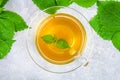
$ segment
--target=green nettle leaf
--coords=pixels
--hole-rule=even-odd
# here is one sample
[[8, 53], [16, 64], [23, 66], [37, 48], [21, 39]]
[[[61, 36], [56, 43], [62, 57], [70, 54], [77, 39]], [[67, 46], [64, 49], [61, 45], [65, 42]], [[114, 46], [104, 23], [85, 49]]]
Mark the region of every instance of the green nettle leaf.
[[0, 7], [0, 13], [2, 13], [3, 9], [3, 8]]
[[12, 39], [14, 36], [15, 28], [14, 30], [14, 25], [10, 20], [4, 19], [0, 19], [0, 39], [5, 40]]
[[58, 39], [57, 41], [57, 36], [55, 35], [53, 36], [49, 34], [48, 34], [46, 35], [45, 35], [41, 37], [45, 43], [49, 44], [53, 43], [54, 44], [59, 48], [63, 49], [68, 48], [70, 48], [66, 40], [62, 39]]
[[108, 27], [100, 25], [99, 22], [98, 15], [94, 16], [90, 21], [91, 22], [89, 22], [92, 27], [99, 36], [106, 40], [111, 40], [112, 37], [115, 32], [116, 31], [112, 31], [107, 29]]
[[70, 48], [66, 40], [62, 39], [59, 39], [56, 43], [56, 45], [57, 47], [62, 49], [69, 48]]
[[97, 2], [98, 10], [97, 15], [93, 17], [90, 21], [90, 23], [93, 28], [97, 33], [97, 34], [103, 38], [103, 39], [108, 40], [112, 40], [114, 46], [119, 50], [120, 50], [120, 2], [114, 1], [99, 1]]
[[112, 42], [115, 47], [120, 51], [120, 32], [116, 32], [118, 33], [115, 33], [112, 39]]
[[97, 15], [93, 17], [90, 21], [91, 22], [89, 22], [93, 29], [98, 33], [100, 29], [101, 25], [100, 27], [98, 21], [98, 16]]
[[102, 28], [101, 31], [102, 32], [106, 34], [103, 34], [106, 38], [103, 39], [110, 40], [111, 40], [112, 37], [116, 31], [120, 31], [120, 13], [119, 15], [120, 11], [120, 2], [112, 1], [102, 1], [97, 3], [98, 7], [98, 11], [99, 23], [102, 27], [100, 28]]
[[72, 2], [72, 0], [55, 0], [57, 5], [60, 6], [67, 6], [71, 4]]
[[28, 28], [27, 23], [26, 25], [25, 21], [22, 19], [23, 18], [14, 12], [8, 11], [4, 11], [0, 14], [0, 18], [4, 18], [9, 20], [13, 22], [15, 26], [15, 30], [16, 32], [18, 31], [25, 30], [23, 29]]
[[[0, 39], [0, 59], [4, 58], [8, 53], [10, 51], [11, 47], [4, 41]], [[10, 42], [10, 44], [11, 44], [11, 43]]]
[[0, 14], [0, 59], [4, 58], [10, 51], [13, 43], [16, 41], [14, 40], [12, 40], [14, 36], [15, 31], [20, 31], [28, 27], [22, 18], [22, 17], [15, 13], [10, 11], [2, 11]]
[[112, 1], [98, 1], [97, 6], [98, 4], [98, 12], [96, 16], [92, 19], [91, 18], [90, 23], [93, 28], [103, 39], [107, 40], [111, 40], [112, 37], [116, 31], [120, 31], [120, 13], [119, 15], [120, 11], [120, 2]]
[[119, 15], [120, 11], [120, 2], [112, 1], [108, 1], [107, 3], [105, 2], [98, 2], [98, 15], [100, 19], [100, 24], [105, 26], [110, 27], [108, 29], [110, 30], [114, 28], [115, 30], [115, 28], [118, 29], [120, 25], [120, 13]]
[[98, 1], [96, 0], [31, 0], [35, 3], [33, 4], [36, 4], [39, 9], [44, 10], [44, 12], [45, 12], [49, 14], [53, 14], [59, 9], [61, 8], [55, 8], [55, 7], [47, 10], [45, 9], [55, 6], [68, 6], [74, 2], [75, 2], [79, 5], [83, 7], [87, 7], [86, 8], [90, 7], [96, 2]]
[[86, 8], [90, 7], [95, 4], [98, 0], [73, 0], [74, 2], [83, 7], [87, 7]]
[[112, 37], [115, 32], [109, 32], [99, 31], [98, 33], [100, 36], [101, 37], [105, 40], [111, 40]]
[[55, 3], [55, 0], [32, 0], [34, 3], [35, 4], [42, 10], [43, 10], [50, 7], [58, 5]]
[[0, 0], [0, 7], [3, 7], [8, 1], [9, 0]]
[[16, 41], [14, 40], [13, 39], [15, 32], [20, 31], [28, 27], [22, 18], [22, 17], [17, 14], [17, 13], [9, 11], [4, 11], [3, 5], [4, 6], [7, 2], [9, 0], [0, 0], [0, 59], [4, 58], [10, 51], [13, 43]]
[[45, 35], [41, 37], [44, 41], [45, 43], [50, 44], [55, 42], [56, 41], [56, 37], [51, 36], [53, 35], [47, 34], [49, 35]]
[[12, 44], [17, 40], [7, 40], [5, 41], [10, 48], [12, 47]]
[[[59, 9], [61, 8], [57, 7], [51, 8], [49, 7], [58, 6], [67, 6], [73, 2], [70, 0], [31, 0], [35, 3], [33, 4], [36, 4], [39, 9], [43, 10], [48, 13], [51, 14], [53, 14]], [[50, 9], [47, 9], [48, 8]]]
[[53, 14], [56, 13], [57, 10], [61, 8], [59, 7], [51, 7], [48, 9], [46, 9], [43, 11], [49, 14]]

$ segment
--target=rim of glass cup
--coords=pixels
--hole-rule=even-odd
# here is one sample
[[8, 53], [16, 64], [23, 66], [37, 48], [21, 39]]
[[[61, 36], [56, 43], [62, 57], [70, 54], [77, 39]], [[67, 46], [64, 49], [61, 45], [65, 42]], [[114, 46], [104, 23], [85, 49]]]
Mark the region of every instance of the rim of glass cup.
[[[92, 50], [94, 43], [93, 45], [94, 40], [93, 42], [94, 38], [93, 40], [92, 30], [88, 21], [82, 13], [72, 8], [63, 6], [52, 6], [54, 7], [50, 7], [40, 12], [40, 10], [35, 11], [31, 16], [30, 25], [29, 23], [30, 29], [28, 29], [27, 36], [27, 50], [31, 58], [34, 62], [37, 65], [41, 68], [49, 72], [56, 73], [60, 73], [58, 74], [71, 72], [77, 69], [83, 65], [87, 63], [89, 55], [90, 56], [91, 56]], [[63, 71], [58, 71], [47, 69], [49, 64], [55, 65], [59, 67], [60, 66], [62, 65], [53, 64], [45, 60], [42, 56], [41, 59], [42, 57], [45, 62], [46, 62], [45, 66], [41, 66], [43, 65], [39, 63], [36, 58], [35, 55], [40, 57], [39, 51], [38, 51], [36, 47], [35, 40], [34, 41], [36, 33], [35, 32], [38, 27], [38, 26], [41, 22], [42, 21], [51, 14], [49, 14], [45, 13], [45, 11], [50, 9], [54, 9], [55, 8], [59, 8], [59, 10], [57, 10], [55, 14], [60, 13], [64, 13], [69, 14], [78, 19], [81, 23], [85, 29], [87, 38], [85, 48], [82, 54], [82, 55], [79, 56], [75, 59], [78, 60], [78, 61], [74, 64], [78, 66], [76, 66], [72, 69], [64, 71], [66, 69], [63, 69]], [[32, 31], [33, 25], [33, 24], [37, 26], [33, 26], [35, 27]], [[33, 51], [31, 47], [33, 47], [33, 45], [35, 50]], [[39, 21], [38, 16], [41, 16], [41, 18]], [[66, 68], [70, 68], [70, 65], [66, 67]], [[76, 60], [72, 61], [71, 63], [67, 63], [70, 64], [72, 63]], [[78, 62], [82, 64], [77, 65]], [[37, 19], [38, 22], [34, 23]], [[30, 39], [33, 39], [33, 41], [30, 41]], [[73, 16], [73, 12], [75, 12], [74, 14]], [[34, 44], [31, 46], [29, 45]], [[63, 64], [66, 65], [68, 64]], [[79, 14], [79, 18], [78, 16]], [[73, 11], [70, 11], [71, 10]]]

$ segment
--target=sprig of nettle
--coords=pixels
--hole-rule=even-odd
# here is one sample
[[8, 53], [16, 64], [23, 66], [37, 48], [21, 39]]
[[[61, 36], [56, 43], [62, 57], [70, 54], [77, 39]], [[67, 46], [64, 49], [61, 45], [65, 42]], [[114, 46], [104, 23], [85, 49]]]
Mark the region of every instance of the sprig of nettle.
[[95, 31], [96, 33], [97, 31], [97, 34], [105, 40], [111, 40], [114, 46], [120, 51], [120, 2], [116, 1], [98, 1], [97, 4], [98, 8], [97, 9], [97, 15], [94, 16], [90, 21], [90, 23], [92, 27]]
[[[35, 4], [37, 5], [39, 9], [43, 10], [50, 7], [55, 6], [68, 6], [74, 2], [78, 4], [80, 6], [85, 7], [83, 8], [88, 8], [95, 4], [96, 2], [97, 6], [97, 13], [89, 22], [91, 26], [99, 36], [105, 40], [113, 41], [112, 42], [115, 48], [117, 48], [120, 52], [120, 2], [116, 0], [32, 0], [34, 3]], [[48, 11], [45, 11], [50, 14], [54, 14], [58, 9], [53, 9], [52, 11], [52, 9]]]
[[22, 18], [21, 16], [14, 12], [6, 10], [4, 10], [4, 5], [9, 1], [7, 0], [0, 0], [0, 59], [4, 58], [10, 51], [12, 46], [15, 41], [13, 38], [14, 38], [15, 32], [21, 31], [27, 28], [28, 28], [28, 27], [25, 22]]
[[81, 6], [87, 8], [92, 6], [97, 0], [32, 0], [34, 3], [35, 4], [37, 5], [39, 9], [44, 10], [46, 11], [44, 12], [50, 13], [48, 14], [52, 14], [56, 12], [59, 8], [55, 7], [57, 8], [52, 8], [47, 10], [44, 9], [46, 9], [53, 6], [68, 6], [74, 2], [75, 3], [76, 3]]
[[64, 39], [63, 38], [57, 39], [57, 36], [56, 35], [52, 36], [51, 34], [46, 34], [48, 35], [45, 35], [41, 37], [45, 43], [49, 44], [53, 44], [57, 46], [58, 48], [63, 49], [70, 48], [70, 46], [69, 46], [67, 41]]

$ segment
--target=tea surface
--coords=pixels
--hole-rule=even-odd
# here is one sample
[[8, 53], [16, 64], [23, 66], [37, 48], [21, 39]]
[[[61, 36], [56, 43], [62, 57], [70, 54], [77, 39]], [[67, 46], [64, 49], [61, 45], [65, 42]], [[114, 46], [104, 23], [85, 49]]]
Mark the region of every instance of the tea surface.
[[[41, 56], [48, 61], [52, 63], [59, 64], [65, 64], [70, 62], [74, 60], [77, 55], [81, 54], [85, 44], [86, 38], [86, 34], [85, 30], [83, 26], [80, 22], [79, 20], [78, 20], [74, 17], [70, 15], [62, 13], [58, 13], [60, 14], [55, 14], [50, 16], [43, 20], [39, 26], [38, 27], [36, 35], [36, 45]], [[43, 39], [41, 37], [45, 35], [50, 35], [55, 36], [58, 38], [56, 39], [61, 39], [61, 38], [67, 41], [67, 42], [70, 47], [68, 48], [63, 49], [59, 48], [54, 44], [56, 43], [52, 44], [54, 43], [49, 44], [45, 43]]]

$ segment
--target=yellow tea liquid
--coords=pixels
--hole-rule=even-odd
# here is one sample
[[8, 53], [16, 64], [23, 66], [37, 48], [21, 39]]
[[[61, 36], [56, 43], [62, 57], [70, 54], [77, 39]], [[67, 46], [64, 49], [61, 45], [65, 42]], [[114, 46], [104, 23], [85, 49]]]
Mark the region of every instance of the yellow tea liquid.
[[[85, 43], [86, 39], [86, 33], [82, 24], [74, 17], [70, 15], [62, 13], [58, 13], [60, 14], [54, 14], [48, 17], [44, 20], [42, 22], [38, 27], [36, 35], [36, 45], [41, 56], [48, 61], [55, 64], [65, 64], [70, 62], [74, 60], [76, 55], [82, 54], [82, 50], [84, 49], [84, 46], [86, 42]], [[61, 49], [54, 45], [56, 44], [49, 44], [45, 43], [41, 37], [45, 35], [48, 35], [46, 34], [51, 34], [52, 36], [56, 35], [58, 40], [59, 39], [61, 38], [67, 41], [70, 47], [71, 48]]]

